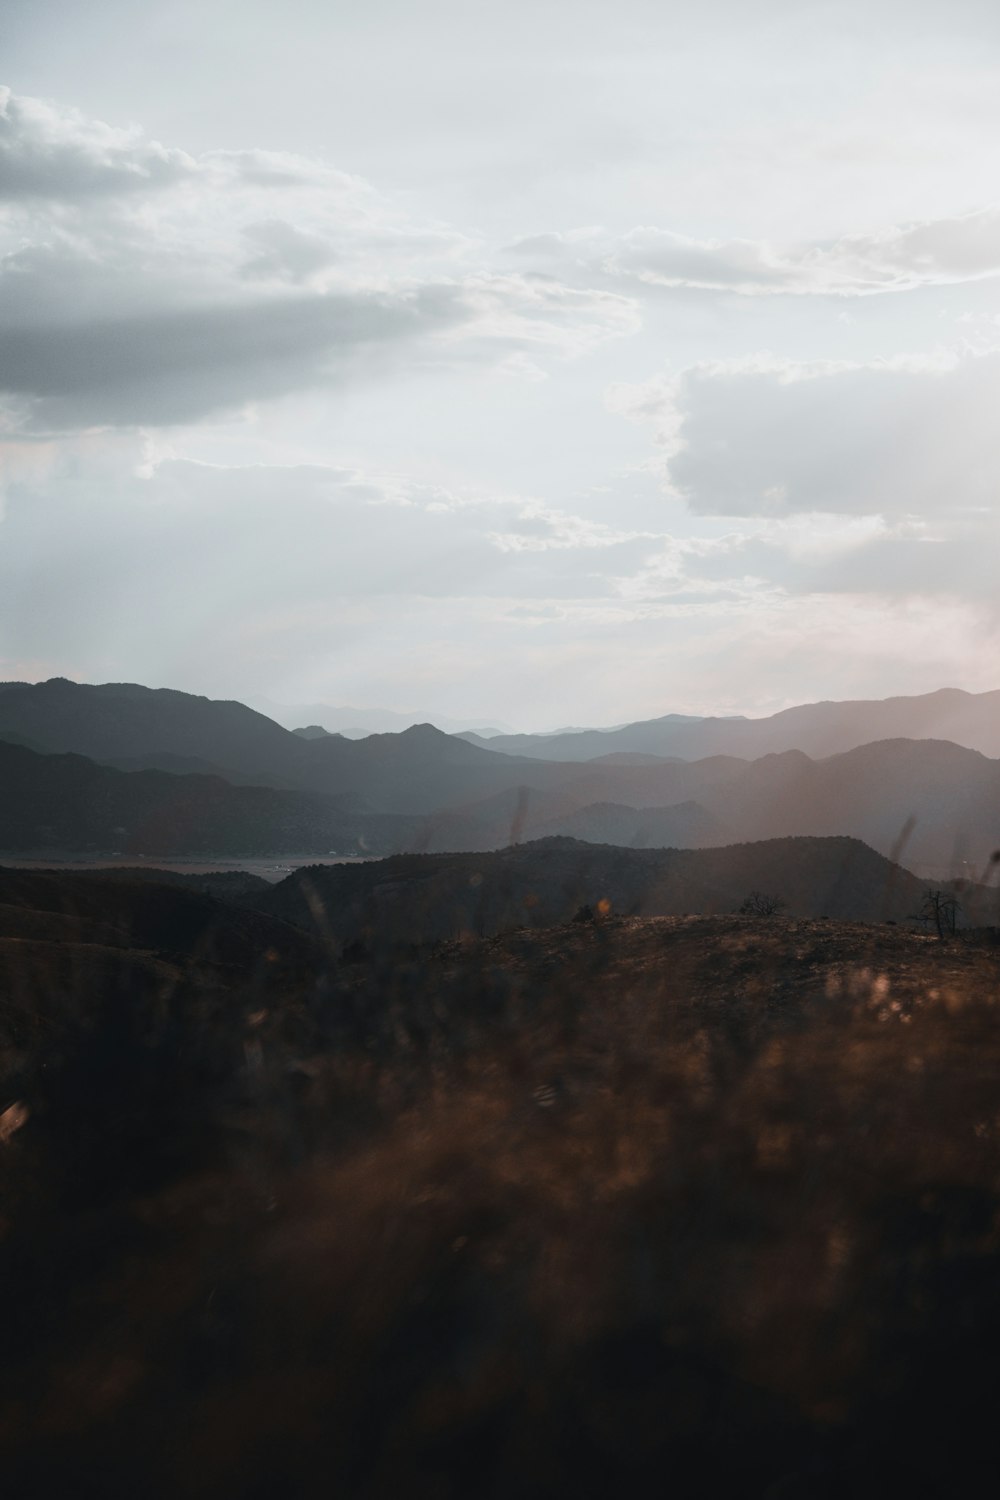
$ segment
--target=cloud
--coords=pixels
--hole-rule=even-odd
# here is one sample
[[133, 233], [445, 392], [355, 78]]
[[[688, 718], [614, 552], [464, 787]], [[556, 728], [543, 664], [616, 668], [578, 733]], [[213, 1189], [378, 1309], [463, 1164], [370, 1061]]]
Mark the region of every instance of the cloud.
[[631, 570], [658, 545], [658, 539], [601, 525], [520, 496], [464, 495], [401, 478], [321, 465], [220, 467], [172, 459], [142, 467], [137, 447], [119, 442], [51, 456], [48, 474], [34, 464], [13, 472], [8, 484], [0, 567], [5, 636], [32, 638], [32, 654], [60, 636], [99, 637], [161, 629], [164, 619], [174, 619], [179, 579], [191, 610], [214, 631], [252, 622], [263, 608], [320, 610], [335, 617], [341, 600], [406, 611], [406, 599], [477, 597], [488, 614], [491, 600], [613, 597], [617, 573]]
[[613, 410], [654, 427], [667, 484], [699, 516], [774, 517], [813, 512], [933, 517], [996, 509], [996, 477], [1000, 470], [1000, 432], [995, 417], [1000, 394], [1000, 350], [985, 353], [873, 362], [798, 362], [766, 358], [694, 365], [674, 378], [612, 388], [607, 399]]
[[[693, 711], [746, 708], [749, 682], [755, 703], [810, 698], [819, 679], [838, 697], [890, 681], [915, 692], [929, 679], [988, 687], [1000, 619], [985, 586], [994, 552], [977, 531], [948, 533], [937, 555], [946, 576], [935, 579], [932, 563], [911, 574], [913, 593], [893, 592], [893, 545], [916, 558], [929, 529], [851, 520], [846, 533], [829, 518], [788, 517], [709, 538], [679, 539], [597, 522], [528, 497], [460, 492], [394, 475], [321, 465], [219, 467], [179, 460], [149, 461], [136, 439], [97, 433], [59, 444], [30, 444], [11, 450], [0, 552], [0, 646], [5, 676], [72, 674], [91, 680], [136, 679], [216, 694], [262, 692], [399, 701], [403, 686], [426, 701], [478, 713], [504, 700], [541, 728], [585, 702], [605, 721], [677, 706]], [[983, 589], [941, 600], [941, 586], [959, 579], [962, 548], [979, 549]]]
[[424, 287], [409, 295], [378, 297], [365, 293], [304, 295], [69, 322], [55, 327], [8, 326], [4, 333], [5, 363], [0, 375], [0, 389], [31, 400], [31, 427], [44, 430], [100, 425], [169, 424], [196, 421], [212, 411], [329, 382], [376, 365], [406, 343], [454, 326], [468, 316], [453, 289]]
[[271, 219], [247, 226], [242, 233], [255, 248], [255, 252], [243, 267], [243, 275], [250, 278], [286, 280], [299, 283], [335, 261], [337, 256], [333, 247], [320, 236], [301, 230], [281, 219]]
[[136, 127], [122, 128], [91, 120], [76, 111], [60, 109], [46, 101], [14, 95], [8, 86], [0, 86], [0, 200], [37, 199], [70, 199], [94, 195], [125, 194], [170, 186], [192, 175], [196, 163], [185, 153], [146, 139]]
[[858, 518], [855, 524], [827, 515], [802, 516], [685, 547], [683, 565], [686, 575], [721, 583], [737, 580], [762, 586], [767, 582], [789, 596], [845, 595], [884, 599], [922, 599], [930, 611], [944, 600], [974, 601], [996, 612], [997, 599], [996, 558], [1000, 553], [1000, 516], [992, 512], [954, 517], [945, 515], [933, 523], [913, 521], [888, 524], [879, 517]]
[[976, 281], [1000, 276], [1000, 207], [992, 205], [962, 215], [889, 226], [880, 231], [800, 244], [774, 244], [758, 239], [700, 239], [660, 226], [641, 226], [615, 238], [597, 230], [537, 234], [505, 247], [505, 253], [527, 263], [578, 268], [591, 276], [598, 270], [614, 282], [648, 288], [688, 289], [744, 296], [822, 296], [855, 297]]
[[30, 432], [80, 429], [96, 425], [172, 425], [197, 422], [214, 413], [405, 367], [500, 365], [517, 378], [545, 378], [545, 360], [577, 358], [637, 327], [634, 299], [613, 290], [564, 285], [550, 278], [493, 271], [475, 241], [440, 223], [420, 220], [360, 179], [316, 160], [257, 149], [211, 152], [195, 158], [160, 147], [133, 128], [122, 131], [6, 89], [0, 95], [0, 182], [16, 200], [0, 220], [0, 391], [7, 395], [6, 420]]

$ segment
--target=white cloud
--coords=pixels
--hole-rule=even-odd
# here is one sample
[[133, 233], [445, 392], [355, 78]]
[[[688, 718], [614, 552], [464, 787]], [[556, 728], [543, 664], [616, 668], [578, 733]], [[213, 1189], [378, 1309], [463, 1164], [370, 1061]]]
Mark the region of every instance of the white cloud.
[[39, 99], [15, 96], [9, 87], [0, 85], [0, 201], [24, 199], [64, 199], [109, 194], [125, 194], [170, 186], [192, 175], [196, 165], [188, 154], [146, 139], [138, 127], [115, 127]]
[[1000, 206], [990, 205], [961, 215], [888, 226], [876, 232], [847, 234], [831, 240], [802, 243], [773, 243], [757, 239], [701, 239], [658, 225], [639, 226], [616, 237], [595, 229], [533, 235], [505, 247], [505, 253], [527, 264], [576, 269], [590, 276], [599, 270], [614, 283], [648, 289], [685, 289], [743, 296], [818, 296], [857, 297], [978, 281], [1000, 276]]
[[1000, 351], [870, 362], [799, 362], [769, 358], [714, 362], [690, 368], [675, 377], [610, 389], [608, 403], [631, 419], [651, 423], [661, 450], [665, 481], [698, 515], [775, 516], [805, 512], [936, 517], [996, 509], [1000, 471], [1000, 434], [995, 417], [1000, 394]]
[[118, 130], [6, 90], [0, 97], [0, 180], [18, 200], [0, 221], [0, 330], [5, 348], [0, 385], [32, 429], [196, 422], [209, 413], [316, 387], [341, 384], [410, 363], [502, 363], [524, 379], [544, 375], [545, 358], [575, 358], [636, 329], [634, 302], [619, 292], [565, 286], [536, 277], [492, 272], [472, 239], [432, 220], [422, 222], [363, 181], [311, 159], [260, 150], [212, 152], [197, 158], [164, 149], [134, 129]]
[[[796, 698], [921, 689], [931, 679], [987, 687], [995, 673], [999, 362], [991, 278], [1000, 268], [1000, 212], [956, 213], [993, 183], [964, 159], [962, 186], [924, 198], [920, 171], [894, 196], [884, 163], [925, 144], [883, 140], [882, 166], [857, 170], [841, 156], [864, 145], [864, 124], [789, 132], [780, 108], [757, 128], [735, 118], [718, 134], [712, 114], [735, 78], [750, 113], [754, 84], [734, 42], [730, 79], [712, 73], [717, 100], [700, 99], [695, 78], [675, 112], [687, 153], [655, 162], [639, 138], [654, 115], [560, 124], [560, 156], [546, 160], [520, 114], [518, 153], [490, 157], [472, 91], [429, 147], [387, 85], [373, 113], [398, 108], [380, 168], [391, 190], [365, 180], [371, 116], [353, 133], [315, 122], [297, 136], [260, 86], [249, 115], [214, 135], [211, 112], [157, 131], [187, 152], [54, 105], [3, 94], [0, 146], [0, 467], [7, 499], [0, 535], [0, 650], [14, 671], [145, 678], [204, 691], [413, 702], [528, 723], [774, 706]], [[591, 58], [594, 82], [662, 99], [661, 58], [647, 55], [638, 24], [632, 58]], [[504, 75], [493, 121], [505, 141], [519, 106]], [[590, 79], [568, 55], [562, 81], [589, 99]], [[872, 208], [905, 222], [861, 234], [836, 231], [875, 222]], [[862, 180], [880, 191], [863, 199], [824, 187]], [[601, 392], [614, 382], [607, 404], [645, 430], [634, 431], [601, 410]], [[286, 148], [272, 151], [254, 143], [269, 123]], [[647, 205], [653, 226], [635, 229], [637, 203]], [[320, 158], [330, 140], [349, 171]], [[537, 76], [551, 110], [551, 68]], [[788, 186], [815, 194], [809, 214]], [[470, 134], [450, 145], [463, 109]]]

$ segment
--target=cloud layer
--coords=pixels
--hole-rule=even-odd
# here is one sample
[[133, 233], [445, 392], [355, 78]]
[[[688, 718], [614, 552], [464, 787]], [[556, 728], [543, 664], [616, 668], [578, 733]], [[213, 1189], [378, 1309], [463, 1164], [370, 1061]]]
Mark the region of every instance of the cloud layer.
[[609, 398], [614, 409], [652, 426], [663, 451], [666, 479], [696, 514], [770, 517], [806, 512], [909, 516], [943, 520], [957, 513], [992, 512], [996, 505], [1000, 455], [1000, 435], [994, 417], [1000, 397], [1000, 351], [865, 363], [801, 362], [763, 358], [695, 366], [679, 376], [614, 389]]
[[1000, 271], [1000, 209], [983, 207], [800, 242], [687, 225], [553, 227], [545, 218], [490, 236], [473, 202], [463, 222], [446, 221], [413, 193], [386, 190], [320, 156], [262, 145], [193, 151], [160, 144], [141, 130], [2, 89], [0, 113], [0, 674], [136, 677], [212, 692], [396, 704], [421, 699], [459, 716], [501, 717], [525, 727], [662, 712], [764, 709], [798, 698], [994, 684], [1000, 612], [997, 601], [1000, 346], [992, 280]]
[[41, 430], [194, 422], [221, 409], [376, 375], [399, 362], [482, 363], [572, 357], [635, 330], [633, 301], [616, 290], [561, 285], [532, 275], [491, 269], [472, 240], [434, 222], [419, 222], [358, 179], [312, 160], [260, 150], [209, 153], [198, 159], [147, 140], [138, 129], [116, 129], [5, 89], [0, 99], [0, 278], [0, 332], [5, 348], [0, 387], [9, 399], [8, 423]]
[[624, 236], [607, 254], [605, 265], [612, 274], [653, 285], [753, 295], [835, 296], [848, 297], [903, 291], [996, 277], [1000, 272], [1000, 209], [992, 206], [954, 218], [889, 227], [876, 234], [847, 235], [833, 242], [778, 246], [754, 240], [700, 241], [662, 228], [639, 228]]

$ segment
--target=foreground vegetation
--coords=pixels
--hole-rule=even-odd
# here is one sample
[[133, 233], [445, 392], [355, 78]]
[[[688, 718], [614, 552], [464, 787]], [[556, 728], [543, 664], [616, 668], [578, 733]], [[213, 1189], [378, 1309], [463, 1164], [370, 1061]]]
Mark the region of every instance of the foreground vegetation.
[[0, 1087], [2, 1405], [0, 1449], [12, 1494], [485, 1497], [625, 1493], [781, 1497], [959, 1493], [992, 1441], [1000, 1312], [1000, 947], [990, 930], [945, 940], [888, 926], [738, 916], [593, 920], [374, 957], [361, 948], [331, 953], [236, 920], [245, 951], [191, 944], [191, 897], [162, 888], [160, 916], [184, 896], [188, 952], [160, 932], [156, 951], [82, 941], [85, 930], [5, 939]]

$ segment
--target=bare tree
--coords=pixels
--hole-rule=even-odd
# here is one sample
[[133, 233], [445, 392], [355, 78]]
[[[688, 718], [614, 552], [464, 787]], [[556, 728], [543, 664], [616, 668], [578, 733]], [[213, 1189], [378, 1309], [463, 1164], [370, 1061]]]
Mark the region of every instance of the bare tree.
[[955, 896], [945, 891], [928, 889], [925, 893], [920, 912], [913, 917], [926, 928], [933, 924], [938, 937], [942, 939], [955, 934], [960, 904]]
[[737, 914], [764, 917], [778, 915], [787, 908], [787, 902], [778, 895], [754, 890], [744, 898], [737, 910]]

